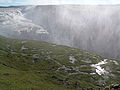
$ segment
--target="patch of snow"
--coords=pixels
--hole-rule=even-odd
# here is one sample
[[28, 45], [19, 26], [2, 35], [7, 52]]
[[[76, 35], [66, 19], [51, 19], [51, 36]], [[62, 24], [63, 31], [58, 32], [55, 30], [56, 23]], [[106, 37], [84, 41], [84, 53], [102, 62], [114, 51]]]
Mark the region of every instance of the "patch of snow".
[[23, 41], [20, 43], [24, 44], [28, 41]]
[[74, 64], [75, 62], [76, 61], [77, 61], [74, 56], [69, 56], [69, 60], [71, 60], [69, 62]]
[[62, 67], [58, 68], [58, 70], [61, 69], [65, 69], [63, 70], [67, 71], [72, 69], [68, 68], [64, 65]]
[[19, 54], [16, 52], [11, 52], [11, 54]]
[[119, 65], [120, 64], [116, 61], [113, 61], [115, 65]]
[[29, 48], [25, 48], [25, 46], [23, 46], [22, 45], [21, 50], [27, 50]]
[[39, 55], [37, 54], [35, 54], [31, 57], [35, 58], [39, 58]]
[[95, 75], [97, 73], [90, 73], [91, 75]]
[[108, 63], [106, 58], [105, 60], [104, 58], [104, 61], [102, 61], [97, 64], [93, 64], [90, 66], [96, 68], [96, 73], [98, 73], [100, 75], [104, 74], [108, 74], [109, 72], [105, 70], [105, 69], [100, 66]]
[[80, 68], [85, 67], [87, 67], [87, 65], [80, 65]]

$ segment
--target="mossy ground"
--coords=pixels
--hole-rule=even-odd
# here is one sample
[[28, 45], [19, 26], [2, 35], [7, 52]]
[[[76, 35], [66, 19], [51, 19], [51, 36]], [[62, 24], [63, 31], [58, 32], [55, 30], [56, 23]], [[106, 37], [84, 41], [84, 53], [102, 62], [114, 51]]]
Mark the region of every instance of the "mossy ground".
[[[58, 45], [48, 43], [40, 41], [24, 40], [13, 39], [5, 38], [0, 36], [0, 90], [76, 90], [80, 90], [80, 88], [99, 88], [101, 84], [105, 83], [107, 85], [114, 83], [120, 83], [120, 80], [118, 79], [120, 75], [119, 71], [120, 67], [111, 64], [111, 62], [109, 66], [114, 70], [112, 71], [115, 75], [115, 77], [109, 76], [109, 80], [104, 80], [104, 77], [102, 77], [97, 74], [92, 75], [91, 73], [95, 70], [89, 65], [97, 63], [101, 60], [105, 59], [105, 57], [100, 56], [96, 54], [92, 53], [82, 50], [74, 48]], [[70, 63], [69, 60], [69, 56], [74, 56], [76, 59], [75, 63]], [[57, 69], [63, 67], [63, 66], [70, 70], [61, 69], [59, 70]], [[83, 60], [92, 61], [88, 63], [87, 62], [83, 62]], [[105, 82], [100, 82], [100, 80], [102, 80]], [[22, 49], [23, 45], [25, 47]], [[75, 69], [78, 68], [80, 69]], [[76, 73], [78, 74], [73, 74]]]

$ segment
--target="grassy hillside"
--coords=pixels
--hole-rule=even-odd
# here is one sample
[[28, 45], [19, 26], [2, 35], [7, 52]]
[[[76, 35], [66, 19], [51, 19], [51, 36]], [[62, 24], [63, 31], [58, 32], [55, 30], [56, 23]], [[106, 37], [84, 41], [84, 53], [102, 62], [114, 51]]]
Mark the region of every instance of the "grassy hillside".
[[[97, 55], [93, 53], [90, 53], [86, 51], [74, 48], [63, 46], [38, 41], [26, 40], [10, 39], [0, 36], [0, 89], [3, 90], [73, 90], [83, 88], [101, 88], [107, 86], [111, 84], [115, 84], [120, 83], [120, 65], [119, 67], [120, 61], [107, 59], [104, 57]], [[107, 60], [107, 64], [100, 66], [110, 73], [108, 73], [100, 75], [97, 73], [95, 68], [90, 65], [100, 63], [98, 62], [102, 61], [106, 59]]]

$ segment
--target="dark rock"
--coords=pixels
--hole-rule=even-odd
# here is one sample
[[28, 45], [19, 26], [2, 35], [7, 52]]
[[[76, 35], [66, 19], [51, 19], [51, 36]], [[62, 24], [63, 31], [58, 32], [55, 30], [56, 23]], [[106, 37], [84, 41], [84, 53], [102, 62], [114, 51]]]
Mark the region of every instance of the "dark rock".
[[110, 87], [110, 88], [119, 89], [120, 89], [120, 84], [112, 84]]
[[3, 75], [7, 76], [11, 75], [9, 73], [4, 73]]
[[80, 83], [78, 82], [76, 82], [72, 85], [75, 87], [79, 87], [80, 85]]
[[51, 77], [59, 82], [64, 82], [64, 80], [57, 78], [59, 77], [53, 76]]
[[57, 79], [57, 77], [56, 76], [52, 76], [53, 79]]

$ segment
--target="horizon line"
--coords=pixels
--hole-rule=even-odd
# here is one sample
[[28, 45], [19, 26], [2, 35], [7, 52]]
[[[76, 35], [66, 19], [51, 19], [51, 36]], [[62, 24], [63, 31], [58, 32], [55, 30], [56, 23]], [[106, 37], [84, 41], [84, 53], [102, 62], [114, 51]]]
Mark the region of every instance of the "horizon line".
[[39, 6], [52, 5], [86, 5], [90, 6], [88, 5], [93, 6], [91, 5], [96, 6], [101, 6], [108, 5], [106, 6], [110, 5], [114, 6], [115, 5], [120, 5], [120, 4], [105, 4], [107, 3], [103, 4], [74, 4], [70, 3], [72, 4], [36, 4], [38, 5], [34, 4], [33, 5], [31, 4], [22, 4], [18, 5], [20, 4], [16, 5], [18, 4], [12, 5], [1, 5], [0, 3], [0, 7], [5, 7], [18, 6]]

